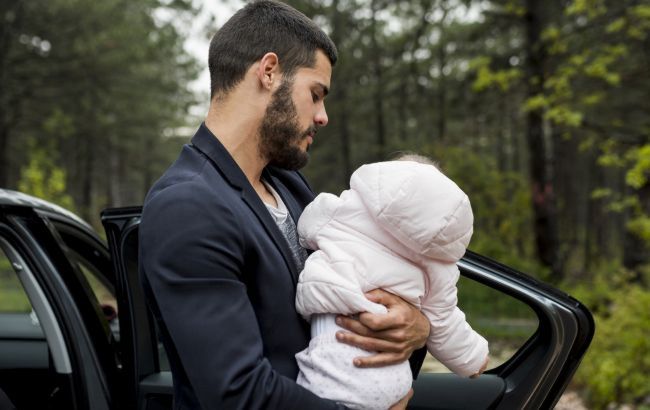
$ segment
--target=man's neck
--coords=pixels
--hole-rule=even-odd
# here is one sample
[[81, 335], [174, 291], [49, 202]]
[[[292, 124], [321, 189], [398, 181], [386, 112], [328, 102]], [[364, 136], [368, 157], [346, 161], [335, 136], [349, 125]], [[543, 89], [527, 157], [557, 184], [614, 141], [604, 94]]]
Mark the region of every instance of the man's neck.
[[268, 162], [262, 158], [259, 148], [259, 127], [261, 119], [247, 113], [256, 112], [251, 106], [247, 112], [246, 107], [240, 107], [236, 109], [230, 103], [217, 103], [213, 101], [205, 121], [206, 127], [212, 132], [225, 148], [243, 172], [247, 179], [262, 201], [273, 206], [277, 206], [276, 200], [261, 181], [261, 175]]
[[260, 180], [262, 172], [268, 163], [262, 156], [259, 149], [259, 128], [262, 118], [257, 116], [253, 107], [235, 107], [231, 104], [225, 103], [216, 105], [213, 100], [205, 120], [206, 126], [218, 139], [242, 170], [253, 187], [257, 189], [261, 184]]

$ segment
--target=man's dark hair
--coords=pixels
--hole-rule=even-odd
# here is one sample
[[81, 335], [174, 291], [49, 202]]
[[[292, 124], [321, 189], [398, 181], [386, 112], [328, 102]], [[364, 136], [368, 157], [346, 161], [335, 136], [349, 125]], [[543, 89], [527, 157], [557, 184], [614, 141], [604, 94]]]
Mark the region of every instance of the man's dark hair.
[[316, 52], [319, 48], [326, 54], [333, 66], [337, 59], [337, 50], [331, 39], [310, 19], [300, 12], [285, 4], [275, 1], [263, 0], [250, 3], [233, 15], [214, 36], [211, 41], [209, 51], [209, 66], [211, 81], [211, 96], [224, 95], [240, 82], [251, 65], [269, 52], [276, 52], [283, 75], [290, 78], [299, 67], [314, 67], [316, 58]]

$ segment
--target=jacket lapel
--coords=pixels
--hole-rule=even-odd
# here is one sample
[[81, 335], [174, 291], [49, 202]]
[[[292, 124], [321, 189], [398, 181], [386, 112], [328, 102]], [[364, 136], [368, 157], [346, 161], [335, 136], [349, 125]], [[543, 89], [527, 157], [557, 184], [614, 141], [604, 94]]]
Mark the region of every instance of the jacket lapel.
[[[206, 126], [202, 123], [192, 140], [191, 144], [209, 158], [212, 163], [220, 172], [230, 185], [241, 192], [242, 199], [256, 216], [282, 255], [289, 270], [293, 284], [296, 285], [298, 273], [292, 254], [286, 239], [283, 235], [266, 207], [247, 179], [243, 172], [225, 148]], [[295, 201], [289, 201], [290, 193], [285, 189], [281, 196], [295, 221]], [[269, 175], [266, 170], [264, 176]]]

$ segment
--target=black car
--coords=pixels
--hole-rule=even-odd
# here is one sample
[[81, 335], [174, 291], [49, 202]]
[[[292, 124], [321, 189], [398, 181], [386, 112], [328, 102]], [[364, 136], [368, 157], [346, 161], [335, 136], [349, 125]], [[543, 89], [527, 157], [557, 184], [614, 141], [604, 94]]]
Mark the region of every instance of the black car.
[[[101, 214], [109, 246], [89, 226], [73, 214], [45, 201], [13, 191], [0, 190], [0, 388], [18, 409], [169, 409], [172, 405], [172, 381], [155, 326], [145, 305], [138, 280], [137, 266], [138, 228], [141, 208], [108, 209]], [[425, 366], [415, 383], [415, 395], [408, 407], [412, 409], [493, 408], [497, 409], [552, 408], [568, 384], [593, 336], [594, 324], [590, 312], [576, 300], [552, 287], [482, 256], [468, 252], [459, 265], [464, 282], [459, 285], [461, 296], [466, 287], [492, 292], [488, 306], [479, 307], [478, 312], [487, 311], [510, 300], [529, 312], [528, 320], [519, 317], [504, 321], [501, 317], [488, 321], [486, 326], [502, 326], [492, 335], [505, 334], [508, 341], [523, 328], [525, 332], [514, 346], [510, 345], [487, 373], [476, 379], [466, 379]], [[499, 346], [499, 342], [488, 336], [492, 346]], [[484, 318], [476, 317], [479, 329]], [[467, 315], [474, 326], [473, 315]]]

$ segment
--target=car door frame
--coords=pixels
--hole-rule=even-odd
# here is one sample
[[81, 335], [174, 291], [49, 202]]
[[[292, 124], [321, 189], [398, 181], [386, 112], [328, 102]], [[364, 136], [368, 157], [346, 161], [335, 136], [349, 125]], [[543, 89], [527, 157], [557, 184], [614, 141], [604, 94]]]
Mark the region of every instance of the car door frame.
[[104, 210], [100, 215], [107, 237], [113, 260], [113, 266], [116, 273], [116, 289], [122, 351], [123, 376], [126, 382], [125, 393], [125, 408], [134, 409], [171, 408], [173, 389], [172, 377], [170, 371], [161, 371], [158, 352], [159, 350], [157, 333], [154, 320], [146, 304], [138, 274], [138, 267], [128, 263], [134, 259], [123, 258], [124, 252], [135, 251], [137, 257], [137, 242], [134, 246], [130, 241], [137, 240], [137, 231], [140, 221], [141, 207], [128, 207]]
[[[86, 310], [90, 301], [80, 289], [83, 285], [76, 275], [80, 274], [71, 263], [66, 254], [66, 247], [49, 219], [61, 217], [49, 211], [23, 206], [3, 206], [1, 226], [4, 238], [19, 255], [23, 264], [22, 269], [28, 269], [45, 299], [37, 303], [46, 303], [49, 307], [55, 319], [57, 324], [49, 324], [43, 328], [53, 325], [59, 329], [70, 367], [56, 368], [59, 376], [65, 378], [69, 391], [72, 408], [79, 409], [91, 408], [108, 409], [112, 407], [112, 401], [115, 395], [112, 387], [116, 369], [114, 365], [107, 363], [107, 355], [111, 354], [104, 344], [97, 342], [102, 338], [98, 323], [88, 320], [89, 316]], [[79, 226], [75, 228], [87, 231], [89, 235], [95, 235], [89, 228]]]
[[[444, 408], [549, 409], [554, 407], [579, 365], [594, 335], [595, 325], [591, 313], [579, 301], [549, 285], [490, 259], [469, 251], [458, 264], [461, 275], [521, 301], [533, 310], [538, 320], [538, 328], [533, 334], [506, 362], [482, 375], [478, 380], [496, 377], [503, 381], [503, 390], [495, 401], [467, 401], [475, 399], [467, 393], [472, 387], [473, 381], [450, 374], [425, 375], [418, 378], [414, 387], [416, 393], [409, 404], [410, 409], [432, 409], [427, 403], [444, 403]], [[494, 394], [498, 385], [494, 382], [494, 387], [482, 393], [487, 397]]]

